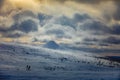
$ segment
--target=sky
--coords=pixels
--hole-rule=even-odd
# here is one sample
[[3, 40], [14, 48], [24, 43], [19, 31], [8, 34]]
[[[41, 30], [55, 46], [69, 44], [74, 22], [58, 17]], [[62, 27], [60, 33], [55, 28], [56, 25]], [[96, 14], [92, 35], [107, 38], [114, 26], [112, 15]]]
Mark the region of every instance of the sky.
[[[53, 40], [59, 43], [73, 44], [80, 45], [87, 47], [89, 46], [90, 49], [94, 48], [99, 51], [99, 49], [106, 50], [111, 50], [109, 51], [108, 51], [109, 54], [113, 55], [115, 52], [120, 54], [120, 14], [119, 16], [120, 10], [120, 1], [118, 0], [0, 0], [0, 42], [10, 42], [31, 43], [42, 43], [51, 40]], [[105, 54], [108, 52], [103, 53]]]

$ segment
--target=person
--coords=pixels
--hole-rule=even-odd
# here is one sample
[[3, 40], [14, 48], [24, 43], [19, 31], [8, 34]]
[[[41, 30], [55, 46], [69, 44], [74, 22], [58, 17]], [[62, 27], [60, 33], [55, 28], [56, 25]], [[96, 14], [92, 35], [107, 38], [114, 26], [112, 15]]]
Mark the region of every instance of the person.
[[27, 71], [30, 71], [31, 70], [31, 66], [29, 65], [27, 65], [26, 68]]

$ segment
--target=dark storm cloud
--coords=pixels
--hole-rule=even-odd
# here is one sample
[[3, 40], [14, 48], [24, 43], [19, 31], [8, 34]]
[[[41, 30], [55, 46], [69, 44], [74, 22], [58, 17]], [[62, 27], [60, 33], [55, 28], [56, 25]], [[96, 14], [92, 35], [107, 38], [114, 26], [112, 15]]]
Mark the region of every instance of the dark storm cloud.
[[9, 28], [5, 28], [5, 29], [1, 27], [0, 28], [0, 35], [1, 33], [3, 37], [9, 37], [14, 38], [23, 36], [23, 34], [19, 33], [14, 33], [15, 31], [19, 31], [25, 34], [30, 33], [28, 32], [33, 32], [38, 31], [38, 28], [35, 22], [31, 20], [27, 20], [25, 21], [24, 21], [20, 24], [15, 23], [14, 25]]
[[[0, 25], [0, 32], [8, 32], [16, 30], [19, 30], [27, 33], [31, 31], [37, 31], [38, 27], [37, 29], [37, 24], [35, 20], [37, 19], [37, 15], [36, 15], [31, 11], [26, 10], [24, 11], [18, 11], [20, 12], [15, 11], [11, 11], [11, 14], [7, 14], [9, 15], [13, 15], [11, 16], [12, 18], [14, 23], [10, 26], [8, 27], [9, 26], [5, 27], [7, 26], [3, 26], [7, 24], [7, 22], [3, 22], [5, 23], [1, 22], [2, 25]], [[7, 18], [5, 17], [1, 15], [2, 18]]]
[[37, 16], [31, 11], [25, 10], [27, 11], [22, 11], [14, 15], [13, 18], [16, 22], [25, 17], [29, 17], [36, 18]]
[[[75, 13], [73, 18], [70, 18], [65, 16], [59, 17], [59, 18], [55, 20], [55, 24], [59, 24], [63, 26], [67, 26], [71, 27], [76, 30], [79, 30], [80, 29], [81, 30], [85, 31], [92, 32], [92, 34], [97, 34], [95, 35], [101, 34], [99, 35], [108, 34], [112, 34], [119, 35], [120, 33], [120, 25], [116, 24], [112, 26], [112, 28], [108, 26], [106, 26], [108, 25], [99, 20], [95, 20], [95, 19], [90, 17], [89, 15], [85, 14], [81, 14]], [[78, 25], [78, 23], [82, 24], [83, 25]], [[78, 29], [78, 26], [80, 28]]]
[[120, 0], [115, 0], [114, 2], [116, 3], [117, 9], [113, 16], [114, 19], [116, 20], [120, 20]]
[[91, 32], [91, 34], [98, 35], [110, 34], [111, 33], [111, 29], [105, 24], [100, 21], [96, 21], [91, 19], [92, 20], [90, 20], [82, 25], [78, 26], [81, 28], [79, 29], [87, 32]]
[[0, 0], [0, 8], [1, 8], [5, 0]]
[[106, 46], [110, 44], [120, 44], [120, 38], [114, 37], [107, 37], [103, 39], [101, 38], [102, 39], [98, 39], [97, 37], [95, 38], [87, 38], [83, 39], [83, 43], [87, 43], [91, 44], [89, 43], [94, 44], [92, 43], [93, 41], [96, 45], [96, 43], [100, 45], [101, 46]]
[[120, 44], [120, 38], [114, 37], [109, 37], [107, 38], [102, 40], [102, 42], [108, 43], [111, 44]]
[[40, 21], [40, 25], [43, 26], [52, 18], [52, 16], [40, 13], [38, 14], [38, 18]]
[[[115, 3], [115, 5], [117, 8], [116, 12], [112, 15], [111, 16], [103, 14], [104, 18], [108, 19], [106, 20], [111, 20], [113, 18], [116, 20], [120, 20], [120, 14], [119, 16], [120, 10], [120, 0], [52, 0], [54, 1], [61, 2], [59, 3], [64, 3], [68, 1], [76, 2], [79, 3], [86, 4], [93, 5], [93, 6], [97, 4], [98, 5], [101, 3], [105, 3], [113, 1], [111, 2]], [[108, 8], [110, 8], [109, 6]], [[111, 7], [112, 9], [112, 6]]]
[[15, 38], [17, 38], [23, 36], [23, 34], [17, 33], [11, 34], [13, 33], [8, 33], [4, 34], [4, 37]]
[[103, 39], [104, 40], [98, 39], [97, 37], [95, 38], [84, 38], [82, 44], [85, 45], [96, 45], [97, 42], [97, 45], [102, 46], [109, 46], [108, 41], [107, 43], [105, 38], [105, 40]]
[[6, 32], [7, 30], [7, 29], [0, 27], [0, 32]]
[[85, 42], [95, 42], [100, 41], [96, 38], [86, 38], [82, 40]]
[[34, 21], [30, 20], [27, 20], [23, 22], [19, 25], [20, 24], [15, 24], [9, 29], [13, 31], [15, 30], [18, 30], [26, 33], [33, 32], [38, 30], [38, 28]]
[[[37, 23], [33, 20], [36, 19], [37, 19], [37, 15], [35, 15], [32, 11], [24, 10], [26, 11], [21, 11], [21, 12], [13, 16], [14, 21], [15, 19], [15, 23], [11, 28], [11, 30], [17, 30], [21, 31], [25, 33], [33, 32], [38, 30]], [[30, 18], [30, 19], [29, 20], [29, 18]], [[26, 19], [27, 19], [27, 20], [26, 21]], [[20, 24], [19, 25], [19, 23], [20, 23]]]
[[74, 13], [74, 17], [72, 21], [76, 22], [83, 21], [87, 19], [91, 19], [91, 17], [90, 16], [86, 14], [82, 14], [82, 15], [76, 13], [75, 15]]
[[77, 27], [77, 23], [82, 22], [88, 19], [92, 19], [91, 18], [89, 15], [85, 14], [81, 14], [75, 13], [73, 18], [68, 18], [70, 17], [63, 16], [57, 19], [56, 22], [58, 24], [60, 24], [64, 26], [69, 26], [75, 29], [75, 31]]
[[111, 34], [113, 34], [120, 35], [120, 25], [118, 24], [116, 24], [112, 26]]

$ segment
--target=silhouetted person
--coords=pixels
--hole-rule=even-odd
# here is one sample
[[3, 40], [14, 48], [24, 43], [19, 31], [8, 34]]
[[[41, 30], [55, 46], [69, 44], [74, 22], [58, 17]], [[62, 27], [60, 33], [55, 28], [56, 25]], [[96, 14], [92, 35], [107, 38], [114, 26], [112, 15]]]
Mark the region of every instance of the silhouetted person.
[[26, 68], [27, 71], [30, 71], [31, 70], [31, 66], [29, 65], [27, 65]]

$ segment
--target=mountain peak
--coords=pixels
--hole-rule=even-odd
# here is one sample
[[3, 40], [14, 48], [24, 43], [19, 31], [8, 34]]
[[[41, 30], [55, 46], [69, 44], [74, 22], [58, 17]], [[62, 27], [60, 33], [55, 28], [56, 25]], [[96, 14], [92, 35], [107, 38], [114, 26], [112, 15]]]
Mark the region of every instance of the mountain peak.
[[59, 45], [54, 41], [51, 41], [47, 42], [44, 46], [44, 47], [54, 49], [58, 49], [59, 47]]

